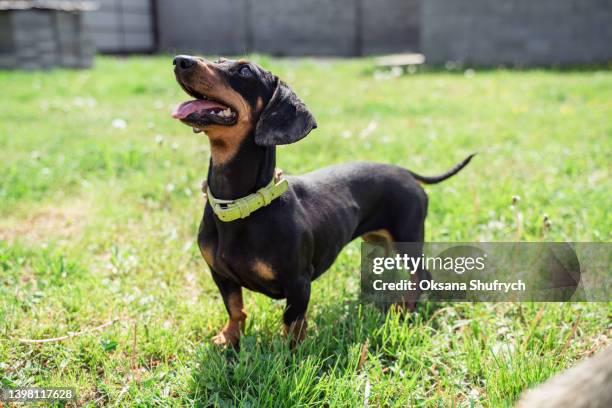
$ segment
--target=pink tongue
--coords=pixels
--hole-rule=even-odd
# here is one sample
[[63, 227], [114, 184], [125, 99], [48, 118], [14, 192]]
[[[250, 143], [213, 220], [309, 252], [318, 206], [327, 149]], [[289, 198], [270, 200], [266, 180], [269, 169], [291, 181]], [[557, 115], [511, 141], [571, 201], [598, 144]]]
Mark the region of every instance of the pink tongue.
[[172, 113], [172, 117], [176, 119], [184, 119], [192, 113], [210, 109], [217, 108], [224, 110], [228, 107], [209, 100], [192, 100], [183, 103], [177, 106]]

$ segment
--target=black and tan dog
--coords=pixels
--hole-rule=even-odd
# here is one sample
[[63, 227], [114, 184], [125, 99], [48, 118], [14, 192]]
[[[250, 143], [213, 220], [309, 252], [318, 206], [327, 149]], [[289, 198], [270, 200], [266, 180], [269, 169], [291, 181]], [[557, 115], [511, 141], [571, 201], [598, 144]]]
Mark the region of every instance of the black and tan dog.
[[[281, 180], [275, 177], [276, 145], [293, 143], [305, 137], [316, 125], [315, 119], [290, 88], [275, 76], [251, 62], [222, 60], [213, 63], [193, 56], [178, 56], [173, 60], [176, 79], [183, 89], [195, 99], [177, 107], [172, 116], [193, 128], [196, 133], [204, 131], [210, 140], [211, 161], [208, 173], [208, 199], [198, 237], [199, 248], [220, 291], [230, 320], [213, 339], [214, 343], [237, 346], [246, 315], [243, 305], [242, 288], [247, 288], [277, 299], [286, 297], [287, 303], [283, 318], [286, 331], [294, 342], [303, 339], [306, 327], [305, 316], [311, 292], [311, 282], [328, 269], [344, 246], [357, 237], [394, 242], [423, 242], [428, 197], [418, 183], [437, 183], [455, 174], [469, 162], [471, 156], [445, 174], [435, 177], [424, 177], [398, 166], [370, 163], [355, 163], [328, 167], [299, 177], [289, 176]], [[413, 307], [416, 299], [410, 299], [408, 306]]]

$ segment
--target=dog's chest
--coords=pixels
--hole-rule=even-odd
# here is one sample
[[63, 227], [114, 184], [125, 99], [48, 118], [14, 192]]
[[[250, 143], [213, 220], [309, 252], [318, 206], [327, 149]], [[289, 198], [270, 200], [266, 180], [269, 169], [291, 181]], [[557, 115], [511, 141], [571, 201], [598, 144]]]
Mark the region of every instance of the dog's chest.
[[251, 251], [244, 247], [245, 243], [238, 240], [227, 242], [220, 242], [219, 237], [214, 234], [201, 234], [198, 239], [198, 244], [202, 255], [207, 264], [210, 266], [214, 273], [231, 280], [249, 289], [257, 291], [276, 298], [282, 294], [282, 289], [277, 278], [277, 273], [274, 266], [264, 258], [261, 254]]

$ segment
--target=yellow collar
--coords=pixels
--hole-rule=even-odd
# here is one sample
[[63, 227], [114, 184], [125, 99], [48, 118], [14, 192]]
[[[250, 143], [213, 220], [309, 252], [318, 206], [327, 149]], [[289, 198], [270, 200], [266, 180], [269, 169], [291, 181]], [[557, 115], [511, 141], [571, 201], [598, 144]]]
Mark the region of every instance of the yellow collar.
[[224, 200], [215, 198], [212, 194], [207, 184], [203, 183], [202, 188], [213, 211], [221, 221], [228, 222], [245, 218], [255, 211], [270, 204], [273, 200], [281, 196], [288, 188], [288, 181], [285, 179], [281, 179], [282, 172], [276, 168], [274, 177], [268, 185], [245, 197], [233, 200]]

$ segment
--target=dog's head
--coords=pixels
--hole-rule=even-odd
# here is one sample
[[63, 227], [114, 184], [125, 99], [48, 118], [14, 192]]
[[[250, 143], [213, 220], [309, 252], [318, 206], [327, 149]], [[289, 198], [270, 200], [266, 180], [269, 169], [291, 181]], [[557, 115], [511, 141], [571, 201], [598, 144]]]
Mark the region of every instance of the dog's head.
[[253, 137], [255, 143], [261, 146], [269, 146], [293, 143], [305, 137], [316, 125], [315, 119], [291, 89], [274, 75], [251, 62], [243, 60], [236, 61], [221, 59], [215, 62], [210, 62], [198, 57], [180, 55], [174, 58], [174, 70], [177, 81], [186, 92], [196, 99], [180, 104], [173, 113], [173, 117], [192, 127], [195, 132], [203, 131], [208, 134], [213, 144], [232, 146], [238, 145], [248, 137]]

